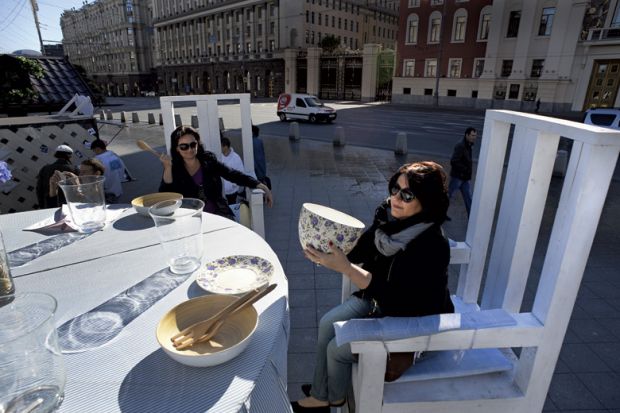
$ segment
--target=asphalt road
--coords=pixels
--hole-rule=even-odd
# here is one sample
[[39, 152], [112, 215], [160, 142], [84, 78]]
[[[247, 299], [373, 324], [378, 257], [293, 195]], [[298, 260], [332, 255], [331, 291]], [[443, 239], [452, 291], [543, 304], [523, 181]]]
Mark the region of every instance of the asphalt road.
[[[344, 128], [347, 144], [392, 150], [395, 146], [398, 132], [406, 132], [408, 137], [408, 148], [409, 152], [447, 157], [451, 154], [453, 146], [462, 138], [465, 129], [470, 126], [482, 131], [484, 112], [480, 110], [464, 110], [440, 108], [420, 108], [378, 103], [363, 104], [355, 102], [330, 102], [326, 104], [337, 110], [338, 118], [331, 124], [315, 124], [299, 121], [301, 138], [332, 142], [336, 127], [340, 126]], [[275, 102], [258, 102], [252, 104], [252, 122], [261, 128], [261, 135], [288, 139], [290, 122], [282, 122], [277, 119]], [[129, 112], [138, 111], [141, 120], [146, 120], [148, 112], [159, 112], [159, 98], [108, 98], [109, 108], [114, 112], [125, 111]], [[219, 106], [220, 115], [224, 120], [226, 130], [241, 127], [235, 103]], [[196, 108], [187, 104], [175, 106], [182, 117], [183, 123], [189, 124], [191, 115], [196, 114]], [[474, 157], [476, 159], [480, 145], [474, 147]]]

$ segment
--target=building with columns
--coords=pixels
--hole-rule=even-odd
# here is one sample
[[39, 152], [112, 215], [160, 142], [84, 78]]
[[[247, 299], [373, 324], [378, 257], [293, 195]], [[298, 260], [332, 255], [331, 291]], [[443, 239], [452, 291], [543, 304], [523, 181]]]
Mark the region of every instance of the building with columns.
[[64, 11], [60, 20], [63, 37], [64, 51], [71, 63], [82, 66], [98, 86], [109, 96], [135, 96], [144, 91], [155, 90], [155, 78], [152, 71], [153, 65], [151, 50], [152, 36], [150, 0], [98, 0], [92, 3], [86, 3], [78, 10], [73, 9]]
[[543, 111], [580, 111], [593, 106], [620, 106], [618, 87], [620, 80], [620, 0], [481, 0], [476, 2], [459, 0], [401, 0], [396, 74], [393, 83], [392, 100], [399, 103], [433, 104], [526, 110], [535, 110], [537, 106]]
[[157, 70], [159, 92], [170, 94], [197, 93], [250, 92], [256, 96], [276, 96], [285, 90], [285, 49], [305, 50], [319, 45], [322, 38], [330, 34], [340, 39], [342, 49], [362, 49], [365, 42], [377, 42], [387, 47], [393, 47], [396, 37], [397, 27], [398, 2], [394, 0], [231, 0], [190, 0], [186, 2], [171, 0], [153, 0], [153, 21], [155, 40], [153, 45], [154, 65]]

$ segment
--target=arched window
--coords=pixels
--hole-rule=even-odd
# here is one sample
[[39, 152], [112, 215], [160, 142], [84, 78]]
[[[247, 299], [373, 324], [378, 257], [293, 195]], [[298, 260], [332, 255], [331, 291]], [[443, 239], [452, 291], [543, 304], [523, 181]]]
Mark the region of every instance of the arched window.
[[441, 34], [442, 16], [439, 11], [435, 11], [430, 15], [429, 20], [428, 39], [427, 43], [439, 43], [441, 39]]
[[478, 41], [487, 41], [489, 36], [491, 21], [492, 6], [485, 6], [481, 11], [479, 20], [478, 33], [477, 37]]
[[459, 8], [454, 14], [453, 24], [452, 31], [452, 42], [464, 42], [466, 33], [467, 21], [468, 16], [467, 11], [463, 8]]
[[416, 44], [418, 36], [419, 19], [417, 14], [413, 13], [408, 16], [406, 30], [406, 35], [405, 44]]

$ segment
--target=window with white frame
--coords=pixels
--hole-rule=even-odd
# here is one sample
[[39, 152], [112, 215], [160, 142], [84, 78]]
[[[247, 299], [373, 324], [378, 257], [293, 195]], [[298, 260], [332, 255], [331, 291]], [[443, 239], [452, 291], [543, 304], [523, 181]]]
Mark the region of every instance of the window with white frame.
[[530, 77], [535, 78], [537, 78], [541, 76], [544, 65], [544, 59], [534, 59], [532, 62], [531, 72], [530, 73]]
[[540, 22], [539, 27], [538, 35], [543, 36], [547, 36], [551, 35], [553, 20], [555, 13], [555, 7], [549, 7], [547, 8], [543, 8]]
[[404, 59], [403, 64], [403, 77], [414, 77], [415, 75], [415, 60], [413, 59]]
[[461, 78], [462, 59], [458, 58], [452, 58], [450, 59], [449, 60], [449, 67], [448, 76], [452, 78]]
[[431, 3], [430, 1], [431, 6], [441, 5], [443, 4], [443, 0], [431, 0]]
[[620, 27], [620, 2], [619, 2], [616, 7], [616, 12], [615, 10], [614, 16], [611, 23], [611, 27], [614, 28]]
[[407, 27], [405, 43], [408, 44], [417, 44], [418, 31], [419, 21], [417, 14], [409, 14], [407, 21]]
[[484, 68], [484, 64], [485, 60], [481, 58], [475, 58], [474, 60], [473, 75], [474, 78], [478, 78], [482, 75]]
[[420, 6], [420, 0], [408, 0], [408, 7], [411, 8], [415, 8]]
[[452, 36], [452, 42], [464, 42], [465, 38], [466, 31], [467, 17], [467, 11], [461, 8], [455, 12], [453, 21]]
[[425, 62], [425, 71], [424, 73], [425, 77], [435, 77], [437, 73], [437, 59], [426, 59]]
[[429, 24], [428, 43], [440, 43], [441, 28], [442, 20], [441, 12], [435, 11], [429, 16]]
[[514, 38], [518, 36], [519, 24], [520, 26], [521, 10], [516, 10], [510, 12], [507, 30], [506, 37], [509, 38]]
[[477, 37], [479, 41], [487, 41], [489, 36], [490, 27], [491, 21], [491, 6], [485, 6], [481, 11], [478, 30], [478, 35]]

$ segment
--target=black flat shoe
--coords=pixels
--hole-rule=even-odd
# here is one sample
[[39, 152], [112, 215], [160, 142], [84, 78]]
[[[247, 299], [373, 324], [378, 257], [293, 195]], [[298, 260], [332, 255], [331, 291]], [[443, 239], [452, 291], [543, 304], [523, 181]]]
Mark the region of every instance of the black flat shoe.
[[339, 407], [343, 406], [346, 402], [346, 397], [344, 400], [337, 404], [333, 403], [330, 402], [330, 407]]
[[292, 408], [294, 413], [330, 413], [330, 410], [331, 411], [329, 406], [313, 407], [307, 407], [301, 406], [295, 401], [291, 403]]

